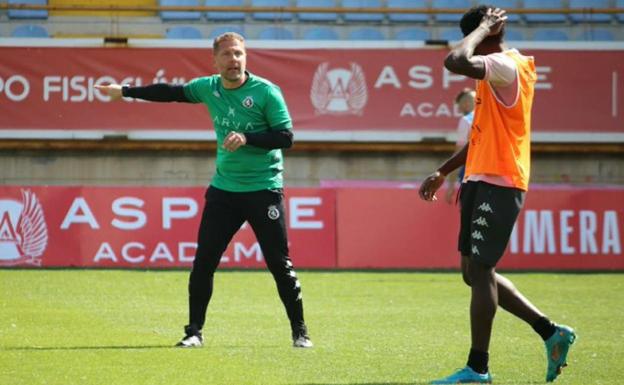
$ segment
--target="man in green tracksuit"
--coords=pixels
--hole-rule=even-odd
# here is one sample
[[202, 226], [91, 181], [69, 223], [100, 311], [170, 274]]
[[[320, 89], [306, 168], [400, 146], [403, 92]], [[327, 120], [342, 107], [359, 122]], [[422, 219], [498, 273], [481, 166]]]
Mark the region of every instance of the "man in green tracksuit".
[[246, 220], [250, 224], [258, 240], [268, 267], [275, 279], [280, 297], [285, 307], [291, 326], [293, 346], [305, 348], [312, 347], [304, 320], [300, 285], [289, 257], [283, 198], [283, 161], [281, 149], [291, 147], [293, 142], [292, 121], [280, 89], [269, 81], [246, 71], [246, 52], [244, 38], [236, 33], [226, 33], [215, 38], [213, 46], [214, 63], [219, 75], [196, 78], [183, 85], [155, 84], [143, 87], [132, 87], [116, 84], [96, 87], [115, 100], [123, 96], [163, 102], [205, 103], [212, 118], [217, 140], [216, 172], [206, 193], [206, 199], [198, 234], [198, 247], [189, 281], [189, 324], [185, 326], [185, 337], [176, 345], [182, 347], [197, 347], [203, 345], [202, 330], [213, 287], [213, 278], [223, 253], [234, 235]]

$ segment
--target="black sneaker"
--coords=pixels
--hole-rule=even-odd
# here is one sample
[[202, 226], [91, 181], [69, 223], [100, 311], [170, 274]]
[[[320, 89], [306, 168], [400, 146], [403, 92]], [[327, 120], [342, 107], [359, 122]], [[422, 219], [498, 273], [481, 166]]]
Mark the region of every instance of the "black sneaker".
[[197, 329], [196, 325], [186, 325], [184, 329], [185, 331], [185, 337], [179, 342], [174, 346], [179, 347], [187, 348], [196, 347], [203, 347], [203, 337], [201, 331]]
[[314, 346], [307, 333], [307, 329], [305, 327], [300, 330], [296, 331], [294, 331], [292, 335], [293, 341], [293, 347], [300, 348], [311, 348]]

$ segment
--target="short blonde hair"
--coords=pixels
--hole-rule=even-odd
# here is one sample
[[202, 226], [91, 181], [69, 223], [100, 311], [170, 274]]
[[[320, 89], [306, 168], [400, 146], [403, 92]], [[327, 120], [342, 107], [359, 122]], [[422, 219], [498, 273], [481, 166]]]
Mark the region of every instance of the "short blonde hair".
[[459, 104], [464, 97], [469, 96], [474, 97], [474, 96], [476, 92], [474, 89], [470, 88], [464, 88], [456, 95], [455, 99], [455, 103], [458, 104]]
[[237, 40], [243, 43], [244, 45], [245, 41], [245, 40], [243, 36], [235, 32], [226, 32], [216, 37], [213, 42], [213, 52], [217, 52], [219, 48], [220, 43], [227, 40]]

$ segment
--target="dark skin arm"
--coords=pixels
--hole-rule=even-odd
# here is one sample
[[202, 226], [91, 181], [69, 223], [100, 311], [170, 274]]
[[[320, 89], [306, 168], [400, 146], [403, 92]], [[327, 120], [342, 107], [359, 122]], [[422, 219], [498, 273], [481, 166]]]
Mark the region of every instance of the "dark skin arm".
[[[506, 19], [505, 11], [498, 8], [492, 9], [491, 7], [484, 16], [479, 26], [462, 40], [458, 45], [453, 48], [447, 56], [444, 62], [445, 67], [451, 72], [463, 75], [476, 79], [483, 79], [485, 76], [485, 64], [482, 60], [474, 56], [475, 51], [486, 37], [500, 33]], [[423, 182], [419, 190], [419, 196], [426, 201], [432, 201], [437, 200], [435, 193], [442, 185], [447, 175], [464, 164], [467, 157], [469, 143], [467, 145], [441, 165], [436, 171], [428, 176]]]
[[422, 199], [428, 201], [432, 201], [437, 200], [435, 193], [441, 186], [444, 182], [446, 176], [453, 171], [465, 164], [467, 156], [469, 144], [466, 144], [463, 148], [454, 154], [447, 160], [433, 173], [428, 176], [423, 182], [419, 190], [419, 194]]

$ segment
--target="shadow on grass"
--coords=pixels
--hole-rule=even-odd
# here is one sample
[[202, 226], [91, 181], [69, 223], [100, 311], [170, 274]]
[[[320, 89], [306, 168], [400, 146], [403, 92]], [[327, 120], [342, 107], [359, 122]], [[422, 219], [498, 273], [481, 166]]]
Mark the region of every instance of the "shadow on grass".
[[[415, 381], [413, 382], [363, 382], [341, 383], [331, 383], [327, 382], [317, 383], [306, 383], [300, 385], [421, 385], [430, 384], [430, 381]], [[518, 381], [496, 381], [497, 384], [518, 384]], [[543, 384], [543, 382], [537, 381], [529, 381], [521, 383], [526, 385], [533, 384]]]
[[[155, 344], [153, 345], [112, 345], [90, 346], [18, 346], [0, 347], [0, 351], [65, 351], [78, 350], [76, 351], [85, 350], [136, 350], [159, 349], [191, 350], [203, 350], [199, 348], [182, 348], [171, 345]], [[233, 349], [253, 349], [249, 346], [235, 345], [229, 345], [222, 348]], [[280, 349], [281, 347], [277, 345], [260, 346], [262, 348], [269, 348]], [[259, 348], [256, 344], [253, 348]]]
[[320, 383], [307, 383], [301, 385], [423, 385], [431, 383], [427, 381], [418, 381], [416, 382], [365, 382], [343, 383], [326, 383], [328, 382]]
[[117, 349], [122, 350], [133, 350], [156, 349], [171, 349], [176, 348], [172, 345], [110, 345], [108, 346], [61, 346], [57, 347], [51, 346], [31, 346], [9, 347], [4, 347], [0, 348], [0, 351], [54, 351], [61, 350], [59, 351], [80, 350], [113, 350]]

